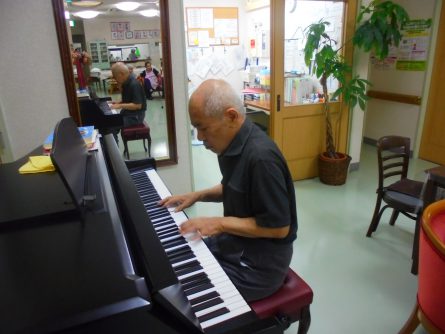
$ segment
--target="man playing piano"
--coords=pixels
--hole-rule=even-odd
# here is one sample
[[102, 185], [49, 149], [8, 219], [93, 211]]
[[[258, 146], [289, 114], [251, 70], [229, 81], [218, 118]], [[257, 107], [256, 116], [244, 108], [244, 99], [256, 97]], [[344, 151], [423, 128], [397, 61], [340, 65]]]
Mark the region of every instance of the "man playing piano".
[[175, 211], [181, 211], [198, 201], [209, 202], [223, 202], [224, 217], [203, 217], [193, 218], [183, 223], [180, 228], [184, 235], [201, 236], [235, 285], [246, 300], [251, 301], [264, 298], [275, 292], [282, 284], [288, 269], [293, 250], [292, 244], [296, 237], [297, 223], [295, 194], [292, 179], [285, 160], [275, 143], [259, 128], [246, 118], [244, 106], [239, 96], [228, 83], [222, 80], [211, 79], [203, 82], [192, 95], [189, 102], [189, 113], [192, 125], [198, 130], [198, 139], [204, 142], [205, 147], [218, 155], [218, 160], [222, 175], [221, 183], [209, 189], [164, 198], [159, 204], [166, 207], [176, 206]]
[[[121, 62], [117, 62], [111, 67], [112, 73], [114, 78], [121, 87], [122, 97], [121, 102], [112, 102], [112, 109], [121, 109], [121, 113], [123, 116], [123, 126], [125, 127], [142, 123], [144, 121], [146, 108], [147, 107], [145, 93], [142, 86], [130, 72], [127, 66]], [[118, 131], [114, 133], [116, 140]]]

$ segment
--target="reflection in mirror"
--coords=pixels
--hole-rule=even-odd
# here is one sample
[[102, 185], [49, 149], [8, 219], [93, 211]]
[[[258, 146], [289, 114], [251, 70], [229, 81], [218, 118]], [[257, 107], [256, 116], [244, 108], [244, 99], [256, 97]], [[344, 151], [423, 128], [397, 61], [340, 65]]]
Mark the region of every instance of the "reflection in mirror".
[[[155, 157], [159, 166], [177, 163], [176, 142], [174, 131], [174, 118], [169, 36], [168, 25], [168, 0], [162, 0], [140, 3], [139, 7], [132, 11], [124, 11], [117, 8], [115, 0], [107, 0], [92, 8], [76, 7], [84, 1], [71, 1], [67, 3], [62, 0], [53, 0], [54, 11], [69, 106], [71, 116], [79, 123], [85, 123], [87, 116], [91, 111], [91, 105], [85, 107], [83, 95], [87, 95], [90, 100], [106, 98], [110, 98], [114, 101], [121, 101], [120, 87], [111, 75], [111, 66], [118, 61], [124, 62], [144, 87], [147, 104], [145, 119], [150, 128], [151, 142], [151, 156]], [[142, 140], [127, 141], [130, 160], [147, 157]], [[96, 11], [96, 17], [87, 19], [79, 17], [84, 10]], [[154, 75], [147, 75], [146, 64], [152, 67]], [[120, 150], [124, 152], [124, 146], [119, 135]], [[112, 114], [105, 121], [107, 125], [109, 118], [120, 116]]]

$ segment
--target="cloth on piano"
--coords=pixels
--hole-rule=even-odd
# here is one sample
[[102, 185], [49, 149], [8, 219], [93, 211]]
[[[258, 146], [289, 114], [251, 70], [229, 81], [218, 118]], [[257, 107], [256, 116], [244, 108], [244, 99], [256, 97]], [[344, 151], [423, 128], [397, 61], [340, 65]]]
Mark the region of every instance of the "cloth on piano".
[[34, 173], [50, 172], [55, 171], [55, 168], [49, 156], [30, 156], [28, 162], [27, 162], [19, 168], [19, 173], [23, 174]]

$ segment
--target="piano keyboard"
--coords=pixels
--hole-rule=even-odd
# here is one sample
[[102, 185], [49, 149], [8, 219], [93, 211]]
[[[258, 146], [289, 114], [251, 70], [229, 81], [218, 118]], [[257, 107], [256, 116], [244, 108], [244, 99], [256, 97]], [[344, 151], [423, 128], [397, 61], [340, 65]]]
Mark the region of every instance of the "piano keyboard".
[[202, 239], [188, 240], [180, 234], [178, 226], [188, 219], [184, 212], [175, 212], [171, 209], [159, 207], [157, 202], [171, 194], [155, 170], [133, 171], [131, 176], [158, 236], [180, 283], [203, 330], [226, 321], [240, 315], [251, 311], [249, 306], [232, 283]]

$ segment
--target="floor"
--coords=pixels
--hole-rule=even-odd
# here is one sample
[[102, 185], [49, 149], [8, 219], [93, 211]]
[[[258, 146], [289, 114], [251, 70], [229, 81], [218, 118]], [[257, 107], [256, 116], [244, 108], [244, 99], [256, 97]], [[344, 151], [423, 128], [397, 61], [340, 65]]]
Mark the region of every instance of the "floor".
[[[370, 239], [365, 237], [374, 208], [376, 197], [375, 191], [377, 184], [377, 167], [375, 147], [364, 143], [359, 169], [349, 174], [346, 184], [341, 186], [329, 186], [321, 184], [317, 178], [295, 182], [299, 228], [298, 237], [294, 244], [294, 255], [290, 266], [313, 288], [314, 299], [311, 309], [312, 322], [309, 333], [322, 334], [347, 334], [351, 333], [370, 334], [396, 334], [408, 317], [415, 302], [417, 287], [417, 277], [410, 273], [412, 244], [414, 229], [414, 221], [400, 216], [394, 227], [389, 225], [389, 212], [385, 213], [377, 230]], [[215, 155], [200, 145], [192, 145], [195, 185], [196, 190], [211, 186], [220, 181], [220, 174]], [[221, 204], [198, 203], [187, 211], [189, 217], [222, 215]], [[424, 181], [425, 175], [423, 171], [437, 165], [418, 159], [411, 159], [409, 177]], [[285, 333], [296, 333], [298, 324], [294, 324]], [[414, 333], [418, 334], [427, 333], [420, 326]]]

